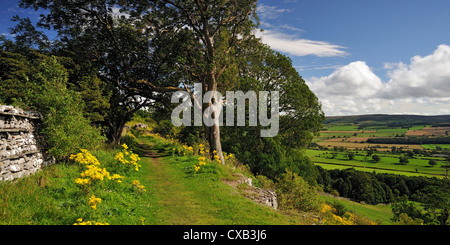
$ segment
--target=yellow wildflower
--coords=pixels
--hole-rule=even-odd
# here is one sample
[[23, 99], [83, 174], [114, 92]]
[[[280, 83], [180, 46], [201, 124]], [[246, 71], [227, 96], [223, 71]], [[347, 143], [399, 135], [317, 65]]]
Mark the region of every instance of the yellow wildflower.
[[89, 199], [89, 204], [95, 211], [96, 209], [97, 204], [101, 203], [101, 198], [98, 198], [94, 196], [96, 195], [92, 195]]
[[90, 221], [83, 221], [82, 218], [80, 218], [75, 221], [77, 222], [72, 225], [94, 225], [92, 224], [99, 225], [109, 225], [109, 223], [94, 222]]
[[140, 190], [142, 191], [146, 191], [145, 186], [141, 184], [138, 180], [132, 180], [132, 185], [136, 187]]
[[100, 165], [100, 163], [97, 158], [90, 153], [89, 152], [88, 150], [84, 149], [80, 149], [81, 153], [79, 153], [75, 155], [71, 154], [70, 159], [74, 160], [78, 163], [85, 165]]

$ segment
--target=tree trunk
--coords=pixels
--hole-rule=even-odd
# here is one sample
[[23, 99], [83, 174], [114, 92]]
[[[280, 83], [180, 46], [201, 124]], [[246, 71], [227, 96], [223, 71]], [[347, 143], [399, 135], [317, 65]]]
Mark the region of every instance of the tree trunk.
[[[206, 126], [206, 130], [205, 131], [206, 135], [206, 139], [208, 140], [210, 147], [210, 153], [213, 158], [213, 151], [215, 150], [222, 164], [225, 164], [225, 158], [224, 160], [221, 144], [220, 136], [219, 115], [217, 115], [213, 111], [212, 115], [212, 119], [213, 118], [215, 122], [213, 126]], [[215, 72], [213, 71], [208, 74], [206, 84], [207, 82], [207, 86], [203, 86], [205, 92], [210, 91], [217, 91], [217, 82], [215, 76]], [[207, 102], [208, 100], [207, 107], [211, 107], [214, 102], [212, 98], [208, 98]]]
[[108, 140], [108, 144], [109, 143], [113, 145], [116, 144], [120, 144], [121, 139], [123, 130], [127, 121], [126, 120], [118, 119], [117, 119], [112, 122], [109, 122], [109, 126], [107, 136]]

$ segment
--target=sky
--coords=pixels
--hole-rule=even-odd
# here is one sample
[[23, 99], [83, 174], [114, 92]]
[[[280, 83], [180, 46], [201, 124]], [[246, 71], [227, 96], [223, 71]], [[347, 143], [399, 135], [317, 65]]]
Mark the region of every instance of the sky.
[[[404, 114], [435, 115], [450, 114], [450, 1], [445, 0], [270, 0], [259, 0], [257, 12], [260, 20], [260, 29], [254, 33], [273, 49], [291, 58], [293, 65], [319, 99], [326, 116], [374, 114]], [[0, 34], [8, 35], [8, 27], [15, 25], [10, 20], [12, 16], [17, 14], [22, 17], [29, 17], [33, 21], [38, 21], [39, 14], [30, 9], [20, 9], [17, 5], [18, 0], [0, 0]]]
[[374, 1], [362, 0], [260, 0], [258, 4], [258, 14], [262, 31], [257, 33], [263, 41], [274, 49], [292, 58], [293, 65], [319, 99], [326, 116], [373, 114], [408, 114], [431, 115], [450, 114], [450, 0], [378, 0]]

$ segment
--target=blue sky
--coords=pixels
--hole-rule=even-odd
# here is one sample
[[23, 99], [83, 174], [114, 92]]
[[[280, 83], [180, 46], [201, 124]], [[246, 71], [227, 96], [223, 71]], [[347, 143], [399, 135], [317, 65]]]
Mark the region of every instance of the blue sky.
[[[386, 113], [393, 114], [450, 114], [450, 1], [446, 0], [286, 0], [259, 0], [258, 5], [258, 13], [263, 31], [255, 33], [266, 43], [274, 49], [290, 57], [294, 66], [318, 97], [327, 116], [338, 115]], [[15, 25], [10, 20], [11, 16], [18, 14], [22, 17], [29, 17], [33, 21], [37, 21], [39, 14], [30, 9], [18, 9], [16, 0], [0, 0], [0, 33], [8, 34], [8, 27]]]
[[276, 1], [262, 0], [258, 4], [258, 12], [263, 32], [258, 34], [266, 44], [291, 58], [295, 67], [319, 98], [327, 116], [337, 115], [382, 113], [397, 114], [450, 114], [450, 0], [378, 0], [374, 1], [362, 0], [280, 0]]

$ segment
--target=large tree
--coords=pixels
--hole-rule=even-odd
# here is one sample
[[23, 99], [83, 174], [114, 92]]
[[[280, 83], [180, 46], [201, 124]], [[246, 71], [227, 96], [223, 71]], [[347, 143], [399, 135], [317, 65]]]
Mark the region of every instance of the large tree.
[[171, 62], [176, 62], [167, 50], [171, 50], [173, 43], [163, 40], [159, 37], [162, 31], [159, 27], [159, 21], [152, 17], [153, 11], [142, 11], [135, 1], [107, 0], [75, 0], [71, 1], [59, 0], [50, 1], [40, 0], [22, 0], [19, 5], [25, 8], [44, 9], [48, 10], [48, 14], [41, 16], [38, 26], [58, 31], [59, 38], [55, 44], [54, 51], [59, 55], [72, 57], [75, 62], [83, 67], [87, 68], [87, 72], [96, 71], [96, 76], [91, 76], [91, 80], [96, 81], [97, 77], [106, 83], [110, 94], [110, 107], [104, 121], [107, 131], [107, 136], [111, 143], [119, 143], [124, 124], [130, 120], [135, 112], [160, 100], [167, 100], [167, 92], [178, 90], [177, 85], [177, 79], [172, 79]]
[[[257, 21], [256, 10], [256, 0], [207, 0], [203, 1], [195, 0], [162, 0], [157, 3], [158, 12], [163, 18], [173, 20], [176, 29], [182, 29], [189, 32], [190, 42], [188, 49], [189, 56], [196, 57], [180, 60], [181, 68], [185, 73], [184, 81], [189, 84], [197, 82], [202, 84], [202, 93], [204, 94], [210, 91], [216, 91], [223, 92], [230, 79], [237, 76], [237, 70], [233, 68], [240, 55], [236, 52], [242, 44], [253, 38], [252, 32], [256, 26]], [[216, 151], [222, 163], [226, 163], [222, 151], [220, 132], [218, 120], [219, 116], [216, 112], [212, 112], [209, 118], [215, 122], [212, 126], [206, 125], [205, 130], [206, 138], [210, 146], [210, 152]], [[201, 107], [203, 111], [215, 104], [218, 98], [214, 98], [212, 92], [210, 97], [199, 101], [191, 94], [195, 106]]]
[[[249, 116], [246, 117], [246, 127], [224, 127], [225, 139], [225, 150], [237, 154], [240, 159], [251, 167], [254, 172], [275, 178], [288, 168], [305, 178], [309, 179], [316, 174], [306, 158], [299, 149], [304, 148], [310, 143], [315, 134], [319, 132], [324, 116], [318, 99], [292, 65], [291, 59], [275, 51], [257, 39], [253, 39], [238, 49], [238, 53], [245, 58], [238, 60], [237, 65], [238, 75], [234, 83], [228, 85], [230, 89], [245, 91], [277, 91], [279, 95], [279, 128], [278, 135], [272, 138], [260, 138], [260, 132], [264, 128], [261, 124], [255, 127], [249, 127]], [[237, 110], [239, 105], [235, 104], [233, 109]]]

